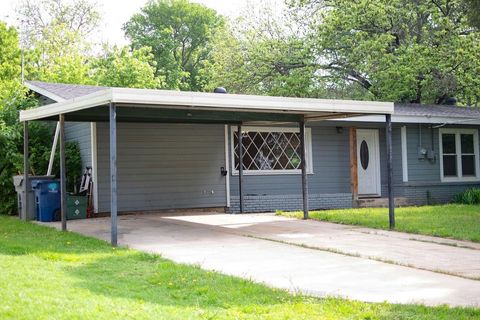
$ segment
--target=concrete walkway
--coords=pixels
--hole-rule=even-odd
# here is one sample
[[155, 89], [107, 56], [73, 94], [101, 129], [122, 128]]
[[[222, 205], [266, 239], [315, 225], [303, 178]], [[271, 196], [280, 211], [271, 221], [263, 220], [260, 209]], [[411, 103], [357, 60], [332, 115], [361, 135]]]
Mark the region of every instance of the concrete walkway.
[[[413, 244], [412, 257], [418, 256], [424, 244], [424, 255], [435, 254], [431, 260], [441, 256], [445, 249], [445, 255], [456, 254], [451, 260], [459, 260], [469, 254], [477, 255], [478, 248], [469, 249], [413, 240], [402, 234], [395, 235], [370, 234], [370, 229], [351, 230], [338, 225], [295, 220], [269, 215], [222, 215], [218, 214], [182, 216], [174, 215], [145, 214], [119, 217], [119, 243], [136, 249], [157, 253], [176, 262], [198, 264], [203, 268], [246, 278], [272, 286], [319, 296], [340, 296], [352, 299], [375, 302], [387, 301], [394, 303], [423, 303], [429, 305], [448, 304], [454, 306], [480, 306], [480, 281], [376, 261], [362, 257], [355, 257], [316, 249], [302, 248], [298, 244], [306, 244], [312, 247], [329, 245], [336, 241], [345, 250], [366, 250], [378, 242], [388, 243], [384, 247], [375, 249], [378, 256], [383, 257], [381, 250], [401, 253], [397, 246], [403, 246], [403, 252], [408, 252]], [[108, 218], [69, 221], [69, 230], [107, 240], [110, 238], [110, 222]], [[470, 265], [472, 260], [466, 260], [464, 269], [460, 267], [462, 263], [451, 263], [453, 269], [464, 274], [477, 274], [479, 264]], [[395, 242], [395, 246], [388, 250], [389, 241]], [[406, 258], [416, 260], [405, 253]], [[280, 240], [296, 244], [281, 243]]]

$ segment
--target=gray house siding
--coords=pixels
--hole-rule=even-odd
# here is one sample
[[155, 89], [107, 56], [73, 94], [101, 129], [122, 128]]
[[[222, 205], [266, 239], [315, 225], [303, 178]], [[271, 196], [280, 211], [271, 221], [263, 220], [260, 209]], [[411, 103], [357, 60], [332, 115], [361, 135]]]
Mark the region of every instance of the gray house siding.
[[[118, 123], [117, 134], [118, 205], [119, 211], [150, 210], [177, 208], [226, 207], [226, 185], [225, 178], [220, 173], [220, 167], [225, 167], [224, 132], [224, 125], [145, 124], [131, 123]], [[97, 148], [99, 212], [109, 211], [110, 204], [109, 161], [109, 134], [108, 123], [97, 123]]]
[[65, 122], [65, 135], [66, 141], [77, 141], [79, 145], [82, 162], [82, 167], [91, 166], [92, 164], [91, 136], [91, 124], [88, 122]]

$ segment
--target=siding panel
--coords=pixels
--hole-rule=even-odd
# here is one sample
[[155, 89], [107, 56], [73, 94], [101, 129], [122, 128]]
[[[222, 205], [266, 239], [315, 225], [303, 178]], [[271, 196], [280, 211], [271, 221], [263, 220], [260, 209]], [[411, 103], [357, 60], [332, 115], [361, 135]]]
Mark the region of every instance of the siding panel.
[[[225, 177], [220, 175], [220, 167], [225, 166], [224, 135], [224, 125], [143, 124], [125, 123], [118, 123], [117, 129], [118, 206], [120, 211], [165, 209], [174, 208], [217, 207], [226, 206]], [[110, 192], [109, 175], [109, 130], [108, 123], [97, 123], [98, 160], [98, 176], [99, 212], [109, 211], [109, 196]]]
[[92, 166], [91, 133], [91, 126], [90, 122], [65, 122], [65, 135], [66, 141], [77, 141], [79, 145], [81, 155], [82, 163], [83, 168], [87, 166]]

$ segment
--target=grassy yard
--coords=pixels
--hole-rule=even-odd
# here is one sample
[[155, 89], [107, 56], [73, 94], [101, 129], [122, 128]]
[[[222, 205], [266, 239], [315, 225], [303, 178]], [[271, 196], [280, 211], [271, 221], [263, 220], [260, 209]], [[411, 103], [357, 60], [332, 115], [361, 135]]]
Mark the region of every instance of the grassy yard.
[[248, 281], [201, 270], [197, 267], [177, 264], [157, 256], [126, 249], [114, 249], [104, 242], [71, 233], [64, 233], [45, 227], [21, 222], [14, 218], [0, 216], [0, 319], [480, 319], [480, 310], [442, 307], [433, 308], [411, 305], [370, 304], [332, 298], [319, 299], [290, 294]]
[[[396, 225], [396, 230], [405, 232], [474, 241], [480, 242], [480, 205], [463, 205], [449, 204], [447, 205], [412, 207], [395, 208]], [[344, 224], [359, 225], [373, 228], [388, 229], [388, 209], [384, 208], [362, 208], [358, 209], [326, 210], [310, 212], [310, 217], [313, 219]], [[298, 218], [303, 217], [303, 213], [297, 212], [279, 212], [283, 215]]]

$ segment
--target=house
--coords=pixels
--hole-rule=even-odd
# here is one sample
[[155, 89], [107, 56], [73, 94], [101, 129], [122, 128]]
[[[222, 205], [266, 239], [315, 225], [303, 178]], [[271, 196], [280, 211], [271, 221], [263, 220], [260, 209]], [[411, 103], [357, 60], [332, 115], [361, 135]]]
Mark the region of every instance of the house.
[[[142, 211], [185, 208], [219, 208], [233, 213], [240, 212], [240, 201], [245, 212], [258, 212], [302, 209], [302, 150], [305, 150], [305, 171], [308, 190], [309, 209], [343, 208], [372, 204], [382, 205], [388, 191], [388, 180], [385, 115], [392, 114], [392, 184], [394, 197], [402, 204], [444, 203], [450, 201], [453, 195], [467, 188], [480, 185], [479, 137], [480, 113], [477, 109], [445, 106], [408, 105], [374, 102], [248, 96], [206, 93], [195, 93], [58, 84], [30, 81], [26, 85], [38, 95], [44, 106], [21, 113], [21, 121], [44, 120], [58, 121], [58, 114], [65, 114], [65, 139], [78, 141], [84, 166], [93, 166], [95, 212], [109, 212], [112, 204], [111, 194], [109, 105], [114, 99], [117, 106], [115, 124], [117, 144], [116, 159], [118, 194], [116, 202], [119, 211]], [[301, 149], [302, 141], [298, 121], [305, 121], [305, 148]], [[238, 149], [238, 129], [241, 125], [243, 148]], [[239, 170], [240, 149], [243, 153], [243, 170]]]

